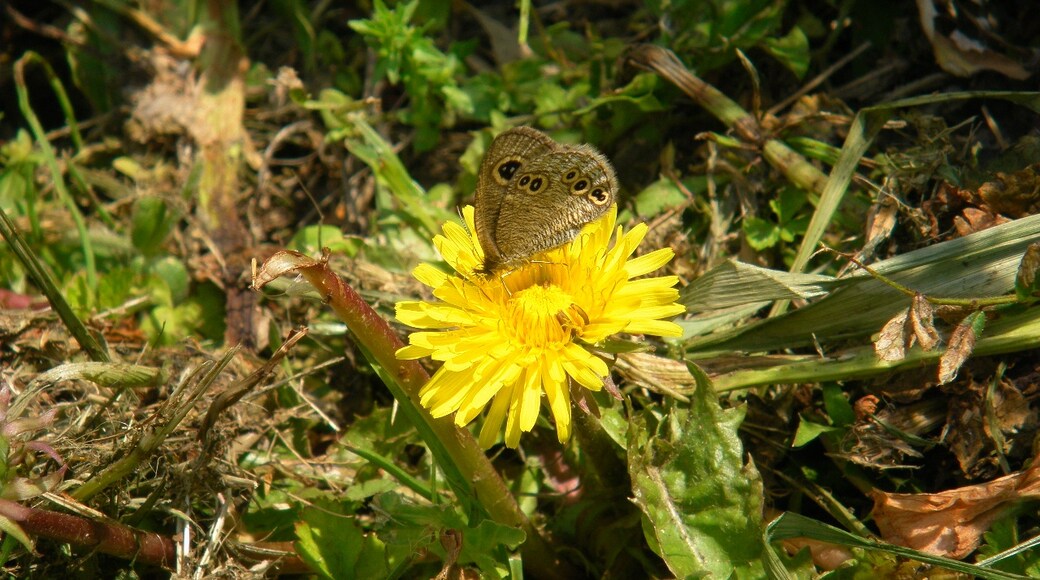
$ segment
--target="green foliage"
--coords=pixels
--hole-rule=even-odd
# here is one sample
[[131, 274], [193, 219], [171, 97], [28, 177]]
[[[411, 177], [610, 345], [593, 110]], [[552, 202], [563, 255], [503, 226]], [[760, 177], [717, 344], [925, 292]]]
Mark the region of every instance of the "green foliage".
[[782, 189], [776, 197], [767, 201], [776, 219], [775, 222], [754, 216], [746, 218], [743, 223], [743, 229], [749, 245], [755, 249], [761, 251], [771, 248], [782, 242], [792, 243], [806, 232], [811, 216], [801, 211], [808, 205], [808, 199], [805, 192], [791, 185]]
[[300, 520], [296, 523], [297, 545], [300, 554], [319, 574], [330, 579], [367, 578], [385, 578], [389, 570], [386, 565], [394, 563], [384, 558], [386, 548], [376, 535], [364, 533], [357, 523], [356, 518], [351, 515], [356, 509], [355, 505], [331, 506], [324, 503], [300, 512]]
[[721, 67], [734, 59], [736, 50], [746, 51], [758, 47], [762, 48], [800, 78], [808, 69], [809, 51], [807, 36], [796, 26], [786, 34], [782, 34], [781, 27], [787, 1], [763, 0], [655, 0], [647, 3], [649, 10], [662, 24], [660, 41], [679, 54], [696, 53], [696, 66], [701, 73]]
[[441, 52], [426, 34], [429, 28], [412, 25], [412, 18], [419, 4], [418, 0], [401, 3], [390, 10], [381, 0], [374, 0], [372, 18], [350, 21], [350, 27], [362, 34], [379, 55], [376, 74], [377, 78], [385, 78], [392, 84], [402, 83], [410, 99], [409, 108], [401, 114], [401, 120], [417, 129], [416, 148], [420, 151], [431, 149], [439, 141], [439, 127], [453, 125], [457, 115], [473, 113], [474, 108], [468, 94], [459, 88], [456, 78], [462, 71], [458, 55]]
[[[980, 561], [992, 558], [1008, 550], [1012, 550], [1021, 545], [1021, 541], [1018, 533], [1018, 521], [1022, 516], [1013, 509], [1009, 514], [997, 520], [983, 536], [983, 543], [978, 550], [976, 558]], [[1034, 541], [1034, 547], [1003, 558], [993, 565], [994, 568], [1008, 572], [1019, 574], [1033, 578], [1040, 577], [1040, 549], [1036, 549]]]
[[800, 28], [794, 26], [788, 34], [780, 38], [768, 38], [763, 41], [764, 48], [775, 58], [794, 73], [799, 78], [804, 77], [810, 66], [808, 38]]
[[698, 368], [689, 366], [698, 383], [690, 407], [672, 406], [663, 416], [646, 411], [632, 421], [629, 433], [629, 470], [636, 502], [644, 513], [644, 530], [652, 548], [662, 557], [675, 577], [708, 576], [724, 578], [761, 578], [764, 574], [763, 559], [762, 483], [753, 465], [745, 462], [743, 446], [736, 432], [745, 415], [742, 409], [721, 410], [710, 381]]
[[141, 327], [154, 345], [172, 345], [196, 333], [210, 341], [221, 341], [224, 333], [224, 295], [212, 284], [203, 284], [192, 288], [190, 296], [186, 290], [187, 280], [183, 265], [177, 260], [154, 264], [149, 280], [153, 308], [145, 311], [140, 320]]
[[9, 213], [23, 213], [34, 216], [34, 203], [38, 196], [34, 179], [35, 172], [43, 161], [41, 153], [34, 149], [31, 136], [25, 130], [19, 130], [15, 138], [0, 145], [0, 208]]
[[[458, 502], [444, 502], [438, 493], [431, 502], [401, 493], [401, 481], [393, 479], [394, 474], [414, 478], [426, 489], [437, 489], [436, 470], [426, 461], [404, 473], [396, 467], [384, 472], [388, 460], [399, 465], [404, 463], [417, 442], [416, 433], [408, 423], [394, 419], [389, 409], [379, 408], [370, 415], [355, 422], [336, 447], [326, 454], [325, 460], [339, 464], [353, 475], [340, 482], [338, 472], [327, 473], [343, 490], [336, 494], [304, 484], [295, 478], [280, 478], [258, 495], [243, 519], [250, 527], [273, 534], [271, 539], [283, 539], [290, 529], [303, 558], [326, 578], [368, 578], [388, 576], [431, 577], [436, 575], [441, 565], [415, 556], [429, 552], [446, 561], [448, 555], [441, 543], [441, 535], [449, 531], [460, 532], [463, 540], [457, 564], [477, 567], [486, 578], [505, 578], [509, 567], [509, 555], [525, 539], [522, 531], [485, 519], [471, 522]], [[247, 454], [241, 466], [253, 469], [290, 461], [294, 454], [282, 446], [275, 446], [273, 455]], [[377, 465], [362, 457], [382, 456]], [[314, 425], [301, 425], [300, 433], [305, 434]]]
[[[614, 22], [626, 5], [572, 4], [573, 16], [522, 0], [514, 12], [441, 0], [347, 4], [277, 0], [251, 8], [244, 35], [246, 131], [271, 180], [256, 188], [254, 165], [238, 174], [246, 192], [281, 210], [300, 202], [293, 191], [276, 192], [280, 159], [300, 154], [299, 174], [326, 211], [321, 185], [332, 183], [343, 193], [326, 224], [279, 219], [249, 225], [261, 240], [318, 256], [323, 248], [396, 274], [438, 257], [429, 239], [470, 199], [481, 159], [496, 131], [522, 123], [546, 129], [560, 142], [596, 144], [615, 161], [622, 179], [622, 218], [656, 223], [649, 239], [687, 240], [695, 248], [674, 271], [688, 281], [739, 248], [770, 267], [728, 264], [690, 284], [683, 300], [712, 320], [686, 322], [692, 341], [662, 344], [640, 338], [595, 345], [604, 359], [653, 352], [665, 358], [784, 351], [773, 366], [718, 373], [713, 386], [696, 367], [697, 390], [649, 391], [626, 375], [624, 405], [597, 392], [598, 428], [617, 471], [598, 472], [596, 446], [580, 435], [564, 447], [524, 443], [521, 453], [491, 454], [515, 501], [537, 526], [551, 531], [557, 553], [603, 577], [682, 576], [808, 578], [814, 571], [807, 551], [789, 558], [763, 540], [762, 483], [737, 435], [746, 407], [722, 410], [714, 391], [762, 385], [762, 397], [784, 390], [771, 385], [805, 384], [809, 410], [776, 409], [798, 424], [792, 446], [836, 452], [857, 420], [849, 399], [859, 373], [893, 372], [879, 363], [866, 340], [907, 298], [869, 276], [835, 278], [836, 264], [825, 264], [812, 275], [778, 271], [800, 243], [798, 272], [822, 242], [858, 248], [864, 214], [877, 200], [857, 187], [866, 178], [900, 200], [899, 219], [921, 230], [944, 226], [941, 210], [916, 208], [910, 192], [932, 191], [937, 176], [954, 186], [977, 189], [997, 169], [1010, 173], [1035, 162], [1036, 141], [987, 160], [981, 136], [958, 159], [957, 125], [935, 116], [904, 113], [904, 107], [949, 104], [935, 96], [861, 111], [850, 126], [830, 119], [849, 112], [842, 103], [760, 116], [761, 142], [714, 122], [660, 74], [628, 66], [633, 40], [668, 47], [695, 72], [741, 103], [784, 99], [794, 82], [833, 64], [844, 25], [889, 44], [891, 17], [846, 22], [856, 3], [828, 3], [812, 7], [787, 0], [653, 0]], [[149, 62], [119, 43], [149, 22], [145, 37], [192, 65], [191, 33], [208, 29], [198, 1], [178, 0], [146, 6], [118, 0], [77, 7], [65, 26], [67, 71], [82, 94], [74, 109], [59, 94], [64, 115], [0, 144], [0, 207], [11, 215], [81, 318], [130, 316], [154, 346], [223, 339], [226, 296], [215, 283], [199, 283], [199, 240], [188, 213], [201, 169], [177, 165], [191, 132], [146, 135], [148, 142], [95, 137], [117, 124], [120, 101], [144, 72], [121, 65]], [[257, 537], [295, 541], [301, 555], [322, 577], [434, 577], [450, 561], [492, 578], [518, 575], [527, 538], [522, 531], [487, 519], [481, 502], [412, 406], [388, 369], [368, 364], [345, 324], [302, 318], [295, 303], [272, 316], [274, 345], [283, 339], [282, 321], [306, 321], [311, 335], [281, 365], [303, 388], [283, 386], [243, 403], [271, 413], [255, 443], [237, 451], [238, 468], [263, 481], [242, 511], [242, 525]], [[871, 263], [881, 272], [937, 295], [955, 284], [970, 294], [1010, 289], [1007, 263], [1037, 236], [1026, 218], [980, 234], [975, 246], [925, 258], [912, 251]], [[799, 520], [790, 527], [853, 546], [854, 560], [828, 578], [871, 578], [917, 570], [898, 558], [918, 557]], [[1016, 305], [987, 318], [981, 309], [967, 316], [987, 353], [1004, 353], [1011, 338], [1038, 335], [1035, 310]], [[780, 178], [765, 145], [773, 139], [807, 160], [831, 194]], [[810, 488], [847, 484], [848, 473], [822, 458], [784, 468]], [[1018, 530], [1034, 523], [1023, 514], [996, 523], [978, 554], [991, 557], [1020, 545]], [[6, 289], [33, 295], [32, 283], [5, 243], [0, 249], [0, 280]], [[905, 119], [917, 146], [867, 152], [887, 121]], [[390, 276], [364, 289], [382, 308], [418, 290]], [[1030, 304], [1038, 295], [1035, 245], [1014, 282], [1017, 300]], [[1029, 551], [1005, 557], [997, 569], [1040, 576], [1039, 560]], [[778, 91], [764, 74], [754, 87], [736, 59], [740, 53], [782, 82]], [[786, 300], [819, 300], [788, 315], [764, 316], [763, 306]], [[17, 473], [7, 437], [0, 438], [0, 479], [8, 484]], [[936, 443], [874, 419], [884, 433], [922, 449]], [[32, 548], [13, 520], [0, 517], [5, 539], [0, 560], [13, 552], [12, 537]], [[83, 124], [92, 141], [82, 142], [72, 112], [92, 109], [104, 123]], [[865, 352], [834, 355], [835, 340], [861, 339]], [[300, 83], [287, 82], [272, 72], [285, 65], [298, 71]], [[809, 495], [794, 488], [788, 508], [796, 511]], [[256, 427], [241, 423], [218, 435], [230, 438]], [[370, 388], [382, 377], [397, 400]], [[29, 498], [37, 489], [27, 484], [6, 490]], [[457, 556], [444, 542], [457, 533], [462, 539]], [[319, 470], [299, 460], [315, 456], [331, 469]], [[352, 206], [342, 232], [341, 198]], [[347, 352], [331, 373], [322, 364]], [[950, 264], [965, 266], [964, 275], [948, 276]], [[820, 504], [834, 516], [838, 498]], [[237, 37], [237, 14], [225, 31]], [[318, 151], [315, 127], [326, 136]], [[332, 416], [318, 421], [307, 408]], [[175, 73], [197, 78], [187, 65]], [[159, 81], [147, 90], [173, 90]], [[1019, 93], [1012, 102], [1038, 102]]]
[[842, 434], [848, 430], [854, 421], [854, 412], [842, 389], [836, 383], [826, 383], [823, 387], [824, 408], [830, 421], [830, 426], [809, 420], [804, 416], [799, 418], [798, 426], [791, 447], [803, 447], [820, 436], [826, 435], [833, 444], [839, 441]]
[[135, 201], [131, 225], [131, 240], [134, 246], [146, 257], [152, 257], [159, 253], [163, 244], [181, 217], [177, 213], [170, 210], [166, 202], [160, 198], [150, 197], [142, 197]]
[[333, 253], [340, 253], [353, 258], [363, 245], [363, 241], [357, 238], [352, 238], [345, 236], [340, 228], [328, 225], [315, 225], [305, 227], [296, 232], [288, 244], [288, 248], [313, 256], [321, 255], [322, 248], [327, 248]]
[[89, 100], [95, 111], [109, 111], [121, 101], [122, 80], [119, 68], [111, 66], [112, 62], [120, 58], [119, 47], [109, 41], [113, 38], [119, 38], [125, 34], [122, 19], [112, 10], [100, 3], [92, 3], [89, 9], [89, 24], [78, 19], [72, 20], [67, 31], [71, 40], [82, 45], [84, 50], [69, 50], [68, 57], [75, 84]]
[[[660, 178], [643, 189], [634, 199], [635, 211], [638, 216], [646, 218], [658, 215], [666, 209], [680, 205], [686, 201], [686, 194], [672, 179]], [[682, 185], [687, 191], [697, 193], [703, 192], [706, 185], [706, 179], [699, 177], [693, 177], [683, 180]]]

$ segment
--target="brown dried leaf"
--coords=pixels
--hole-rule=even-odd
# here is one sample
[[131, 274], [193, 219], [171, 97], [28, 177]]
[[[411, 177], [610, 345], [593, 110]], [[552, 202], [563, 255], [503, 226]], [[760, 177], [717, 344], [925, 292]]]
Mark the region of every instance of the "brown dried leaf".
[[866, 245], [870, 245], [875, 246], [890, 236], [896, 225], [899, 207], [894, 198], [890, 196], [886, 196], [883, 200], [872, 208], [869, 219]]
[[[991, 406], [996, 419], [995, 424], [986, 423], [986, 433], [992, 437], [991, 428], [998, 428], [1002, 433], [1013, 434], [1019, 433], [1025, 430], [1032, 430], [1036, 423], [1038, 413], [1032, 409], [1027, 399], [1015, 385], [1003, 379], [997, 383], [993, 391]], [[1007, 443], [1013, 444], [1012, 440]]]
[[686, 396], [697, 384], [684, 363], [671, 359], [644, 352], [629, 352], [618, 354], [615, 364], [615, 368], [624, 379], [655, 392], [663, 394], [684, 401]]
[[938, 64], [946, 71], [959, 76], [966, 77], [985, 70], [995, 71], [1017, 80], [1023, 80], [1031, 76], [1030, 72], [1013, 59], [984, 47], [976, 42], [963, 36], [956, 36], [948, 37], [941, 35], [935, 35], [932, 39], [933, 50]]
[[869, 394], [862, 397], [855, 402], [853, 406], [855, 417], [857, 422], [865, 421], [877, 412], [880, 400], [876, 395]]
[[296, 273], [304, 269], [324, 266], [327, 262], [327, 255], [319, 261], [295, 251], [279, 251], [273, 255], [257, 269], [253, 273], [252, 289], [259, 290], [274, 280], [282, 276]]
[[965, 317], [954, 329], [950, 336], [948, 347], [940, 359], [938, 374], [939, 385], [947, 384], [956, 378], [958, 371], [973, 351], [978, 336], [981, 332], [985, 322], [984, 312], [976, 311]]
[[893, 196], [883, 196], [871, 209], [868, 215], [866, 238], [863, 248], [857, 253], [857, 259], [862, 262], [870, 262], [876, 251], [891, 235], [896, 225], [898, 213], [900, 206]]
[[[592, 396], [590, 390], [574, 383], [574, 381], [569, 381], [569, 388], [572, 404], [578, 408], [583, 413], [597, 418], [601, 417], [598, 405]], [[604, 381], [604, 386], [610, 391], [613, 386], [613, 391], [617, 391], [617, 387], [614, 384], [612, 378], [608, 375]]]
[[1020, 170], [1010, 173], [997, 172], [994, 181], [983, 183], [978, 190], [978, 194], [981, 199], [993, 212], [1005, 215], [1015, 219], [1037, 213], [1040, 208], [1040, 163], [1035, 163]]
[[871, 411], [870, 415], [859, 417], [843, 440], [841, 457], [854, 463], [875, 469], [905, 468], [906, 459], [923, 457], [911, 442], [919, 440], [938, 428], [946, 418], [946, 405], [944, 399], [932, 398], [907, 405], [895, 405], [882, 408], [874, 408], [869, 395], [863, 399], [865, 408], [861, 409], [857, 401], [856, 411]]
[[814, 564], [820, 569], [826, 571], [834, 570], [855, 556], [849, 548], [826, 542], [805, 538], [789, 538], [781, 541], [781, 543], [789, 554], [793, 555], [805, 548], [809, 549]]
[[1038, 280], [1037, 274], [1040, 269], [1040, 243], [1034, 243], [1029, 246], [1023, 256], [1016, 274], [1015, 289], [1019, 299], [1025, 301], [1040, 296], [1040, 280]]
[[966, 381], [947, 391], [949, 404], [946, 422], [947, 427], [944, 442], [949, 451], [955, 456], [962, 472], [971, 475], [978, 475], [986, 466], [980, 464], [980, 460], [992, 450], [991, 439], [985, 432], [985, 414], [983, 408], [985, 397], [985, 386], [973, 381]]
[[936, 555], [957, 559], [963, 558], [976, 549], [983, 534], [998, 517], [1015, 502], [1025, 499], [1040, 497], [1040, 464], [1028, 470], [1003, 477], [987, 483], [959, 488], [933, 494], [892, 494], [876, 490], [871, 493], [875, 502], [873, 516], [885, 541]]
[[992, 476], [997, 466], [997, 459], [993, 451], [998, 450], [1007, 457], [1031, 454], [1032, 437], [1037, 421], [1037, 411], [1031, 408], [1028, 398], [1012, 380], [1002, 380], [988, 379], [982, 382], [968, 381], [958, 381], [955, 386], [947, 389], [948, 409], [944, 442], [948, 449], [956, 457], [962, 472], [970, 478]]
[[918, 293], [914, 297], [909, 312], [909, 323], [913, 331], [913, 335], [910, 339], [912, 345], [914, 338], [918, 342], [925, 351], [930, 351], [938, 344], [939, 340], [938, 334], [934, 326], [932, 305], [927, 300], [923, 294]]
[[866, 421], [854, 425], [847, 435], [849, 443], [846, 451], [841, 452], [839, 456], [855, 464], [877, 470], [894, 469], [904, 469], [910, 466], [904, 462], [909, 458], [919, 458], [923, 456], [915, 448], [876, 421]]
[[880, 360], [887, 361], [895, 361], [902, 360], [905, 356], [907, 345], [907, 334], [906, 329], [908, 317], [908, 311], [903, 311], [885, 323], [874, 345], [875, 351]]
[[966, 77], [981, 71], [988, 70], [996, 71], [1016, 80], [1024, 80], [1032, 74], [1015, 60], [988, 48], [978, 41], [969, 37], [960, 30], [955, 30], [948, 36], [937, 31], [935, 21], [938, 15], [934, 0], [917, 0], [919, 20], [926, 37], [931, 42], [937, 63], [946, 71], [957, 76]]
[[979, 208], [968, 207], [964, 209], [962, 215], [954, 217], [954, 226], [959, 236], [964, 236], [1012, 221], [1005, 217]]

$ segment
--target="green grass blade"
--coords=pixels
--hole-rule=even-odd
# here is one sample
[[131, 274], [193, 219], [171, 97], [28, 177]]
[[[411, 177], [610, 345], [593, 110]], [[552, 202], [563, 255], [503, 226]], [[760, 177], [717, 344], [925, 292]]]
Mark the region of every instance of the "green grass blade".
[[[1002, 294], [1012, 289], [1021, 257], [1029, 245], [1040, 240], [1040, 216], [1031, 216], [895, 257], [870, 266], [878, 273], [914, 290], [932, 297], [984, 298]], [[782, 316], [743, 326], [732, 331], [693, 340], [688, 345], [688, 351], [699, 359], [711, 353], [736, 351], [753, 352], [773, 351], [823, 341], [867, 335], [879, 330], [885, 322], [910, 303], [910, 297], [862, 272], [838, 281], [842, 286], [813, 304]], [[769, 296], [764, 289], [761, 295], [747, 294], [746, 299], [751, 301]], [[701, 300], [717, 300], [710, 297], [700, 297]]]
[[876, 106], [865, 108], [857, 113], [850, 128], [837, 163], [831, 171], [822, 196], [791, 267], [791, 272], [799, 272], [803, 270], [812, 254], [816, 251], [824, 232], [846, 191], [861, 158], [885, 123], [900, 109], [963, 100], [987, 98], [997, 98], [1014, 102], [1040, 113], [1040, 93], [988, 91], [971, 91], [907, 98]]
[[0, 233], [7, 241], [13, 252], [39, 288], [71, 334], [94, 362], [108, 362], [110, 358], [107, 351], [94, 337], [76, 315], [55, 284], [53, 279], [16, 229], [4, 210], [0, 209]]
[[[1040, 112], [1040, 93], [1028, 92], [970, 91], [971, 92], [949, 93], [909, 98], [863, 109], [857, 113], [850, 128], [837, 163], [832, 169], [819, 202], [791, 267], [790, 272], [802, 272], [816, 249], [847, 190], [860, 160], [884, 124], [900, 109], [925, 105], [972, 99], [995, 98], [1007, 100]], [[774, 311], [774, 315], [783, 312], [787, 307], [782, 302]]]
[[406, 219], [421, 231], [425, 237], [431, 238], [439, 232], [438, 222], [429, 207], [424, 190], [411, 177], [393, 149], [373, 127], [359, 117], [354, 117], [353, 122], [358, 135], [345, 137], [345, 144], [348, 150], [368, 165], [382, 184], [390, 190], [402, 205]]
[[[39, 54], [28, 50], [14, 65], [15, 84], [18, 97], [19, 107], [30, 127], [36, 141], [43, 152], [55, 189], [76, 225], [84, 255], [86, 277], [90, 288], [98, 288], [98, 282], [95, 256], [88, 234], [85, 220], [75, 201], [66, 186], [53, 149], [47, 139], [46, 134], [29, 101], [28, 90], [24, 75], [25, 67], [32, 63], [42, 66], [59, 96], [59, 101], [66, 101], [63, 107], [67, 106], [67, 97], [62, 98], [65, 94], [52, 68]], [[78, 130], [72, 122], [74, 139], [78, 140]]]

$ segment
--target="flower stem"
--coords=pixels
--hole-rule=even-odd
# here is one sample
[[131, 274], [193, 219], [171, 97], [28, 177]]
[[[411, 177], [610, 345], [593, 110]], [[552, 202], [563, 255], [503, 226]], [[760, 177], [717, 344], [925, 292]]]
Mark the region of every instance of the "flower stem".
[[543, 578], [575, 577], [570, 568], [553, 553], [546, 541], [522, 511], [506, 485], [470, 433], [455, 426], [450, 417], [434, 418], [419, 402], [418, 392], [429, 379], [429, 375], [418, 362], [397, 360], [394, 353], [404, 345], [386, 321], [364, 301], [360, 295], [328, 267], [326, 259], [315, 260], [297, 252], [281, 251], [272, 256], [257, 272], [252, 283], [256, 290], [278, 277], [288, 274], [299, 274], [317, 289], [336, 314], [351, 329], [363, 351], [393, 393], [404, 413], [413, 421], [462, 501], [474, 498], [492, 519], [500, 523], [522, 528], [528, 537], [521, 547], [525, 566], [534, 577]]

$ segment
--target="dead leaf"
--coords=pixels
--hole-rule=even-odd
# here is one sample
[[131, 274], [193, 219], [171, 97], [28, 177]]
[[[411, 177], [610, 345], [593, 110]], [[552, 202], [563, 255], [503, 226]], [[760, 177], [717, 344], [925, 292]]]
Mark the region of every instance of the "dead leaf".
[[1012, 221], [1005, 217], [982, 209], [971, 207], [963, 209], [962, 215], [954, 217], [954, 226], [958, 235], [962, 237], [998, 225]]
[[1037, 213], [1040, 209], [1040, 163], [1035, 163], [1012, 173], [997, 172], [994, 180], [982, 184], [978, 189], [978, 195], [985, 204], [991, 208], [993, 212], [1008, 216], [1016, 219]]
[[615, 369], [625, 380], [655, 392], [681, 400], [686, 400], [685, 396], [694, 388], [696, 383], [685, 364], [679, 361], [645, 352], [628, 352], [618, 354], [615, 364]]
[[870, 394], [862, 397], [855, 402], [853, 406], [855, 416], [857, 421], [864, 421], [872, 416], [877, 412], [880, 400], [877, 396]]
[[986, 424], [987, 435], [994, 436], [990, 431], [994, 428], [999, 429], [1001, 433], [1016, 434], [1033, 428], [1036, 423], [1036, 413], [1031, 408], [1029, 402], [1019, 389], [1012, 383], [1002, 379], [995, 386], [990, 404], [992, 408], [996, 421]]
[[463, 536], [461, 530], [451, 529], [447, 529], [442, 531], [440, 538], [441, 545], [445, 549], [446, 555], [442, 569], [439, 574], [435, 577], [438, 580], [466, 580], [479, 577], [475, 575], [475, 571], [460, 566], [456, 563], [463, 547]]
[[929, 351], [933, 349], [939, 341], [939, 336], [934, 326], [932, 305], [928, 301], [923, 294], [918, 293], [914, 297], [909, 312], [909, 323], [913, 331], [913, 335], [911, 339], [911, 347], [914, 339], [918, 342], [925, 351]]
[[917, 448], [929, 445], [923, 438], [940, 427], [946, 416], [946, 402], [942, 399], [933, 397], [908, 405], [892, 405], [878, 409], [868, 395], [859, 401], [864, 401], [862, 408], [857, 400], [856, 412], [871, 410], [871, 414], [861, 417], [857, 415], [857, 421], [847, 433], [841, 445], [841, 457], [859, 465], [876, 469], [906, 468], [906, 458], [919, 458], [923, 456]]
[[1004, 456], [1027, 457], [1031, 452], [1032, 436], [1037, 420], [1037, 412], [1031, 409], [1029, 401], [1014, 380], [988, 378], [982, 381], [958, 381], [956, 385], [945, 389], [949, 406], [947, 414], [944, 443], [957, 460], [962, 472], [969, 477], [982, 477], [991, 476], [997, 467], [997, 458], [994, 451], [999, 450]]
[[871, 208], [868, 218], [865, 247], [857, 257], [861, 259], [868, 254], [872, 256], [874, 250], [890, 237], [897, 223], [899, 204], [892, 196], [885, 195]]
[[875, 502], [873, 516], [885, 541], [936, 555], [957, 559], [963, 558], [975, 550], [991, 524], [1016, 502], [1040, 496], [1040, 462], [1033, 468], [982, 484], [964, 487], [932, 494], [892, 494], [876, 490], [871, 493]]
[[948, 36], [938, 32], [936, 28], [936, 20], [939, 15], [933, 0], [917, 0], [919, 20], [925, 35], [930, 41], [938, 64], [946, 71], [957, 76], [966, 77], [981, 71], [992, 70], [1017, 80], [1025, 80], [1032, 74], [1018, 62], [1002, 54], [995, 52], [958, 29], [953, 30]]
[[922, 294], [917, 294], [913, 299], [910, 307], [889, 320], [883, 327], [874, 343], [875, 352], [880, 360], [887, 361], [897, 361], [905, 358], [907, 350], [918, 342], [924, 350], [931, 350], [938, 344], [939, 338], [938, 334], [934, 327], [932, 306]]
[[985, 395], [985, 387], [974, 381], [965, 381], [946, 391], [949, 404], [946, 422], [946, 434], [944, 438], [945, 445], [956, 458], [962, 472], [970, 476], [979, 474], [988, 467], [979, 462], [992, 449], [991, 438], [986, 432], [984, 407]]
[[1037, 273], [1040, 268], [1040, 243], [1034, 243], [1029, 246], [1023, 256], [1016, 275], [1015, 288], [1019, 300], [1026, 301], [1040, 296], [1040, 281], [1038, 281]]
[[903, 311], [891, 319], [883, 326], [878, 338], [874, 343], [875, 352], [881, 361], [895, 361], [902, 360], [905, 356], [907, 346], [906, 327], [908, 316], [908, 311]]
[[950, 336], [948, 347], [941, 357], [939, 362], [938, 379], [940, 385], [949, 383], [955, 379], [958, 371], [973, 351], [978, 336], [983, 330], [985, 323], [985, 314], [979, 310], [966, 316], [954, 329]]
[[[601, 417], [598, 405], [588, 389], [576, 384], [571, 379], [568, 383], [572, 403], [580, 412], [597, 418]], [[604, 381], [604, 385], [608, 392], [612, 392], [618, 390], [609, 374]]]
[[789, 538], [781, 541], [788, 554], [793, 555], [805, 548], [809, 549], [814, 564], [822, 570], [827, 571], [834, 570], [855, 556], [850, 549], [831, 543], [805, 538]]

